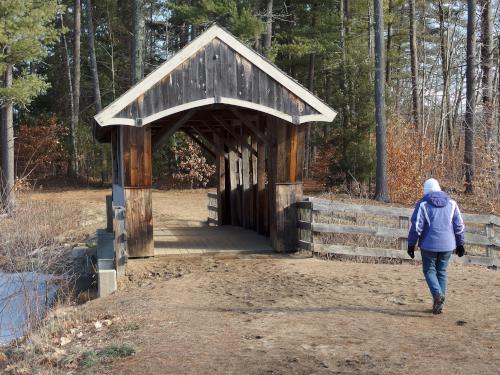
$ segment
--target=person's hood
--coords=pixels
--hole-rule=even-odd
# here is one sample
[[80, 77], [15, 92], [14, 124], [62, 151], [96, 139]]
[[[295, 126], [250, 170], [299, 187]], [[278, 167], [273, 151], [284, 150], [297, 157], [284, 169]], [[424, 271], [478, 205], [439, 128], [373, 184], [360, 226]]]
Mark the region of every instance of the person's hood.
[[436, 207], [443, 207], [447, 205], [451, 198], [450, 197], [446, 192], [440, 191], [436, 191], [438, 192], [432, 192], [428, 194], [426, 194], [423, 198], [423, 200], [431, 204]]

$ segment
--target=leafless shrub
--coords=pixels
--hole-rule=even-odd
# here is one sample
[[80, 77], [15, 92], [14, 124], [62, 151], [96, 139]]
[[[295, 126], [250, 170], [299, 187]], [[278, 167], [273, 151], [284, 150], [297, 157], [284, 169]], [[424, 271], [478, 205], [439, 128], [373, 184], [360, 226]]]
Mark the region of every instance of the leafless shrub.
[[7, 338], [12, 338], [24, 333], [28, 333], [38, 326], [49, 304], [53, 303], [56, 297], [63, 298], [67, 296], [75, 275], [72, 265], [72, 261], [69, 255], [71, 238], [67, 238], [67, 233], [78, 226], [79, 210], [76, 206], [57, 204], [33, 200], [29, 195], [25, 195], [17, 201], [14, 209], [0, 218], [0, 269], [6, 273], [0, 273], [0, 316], [5, 320], [0, 322], [0, 335], [4, 335], [3, 342]]

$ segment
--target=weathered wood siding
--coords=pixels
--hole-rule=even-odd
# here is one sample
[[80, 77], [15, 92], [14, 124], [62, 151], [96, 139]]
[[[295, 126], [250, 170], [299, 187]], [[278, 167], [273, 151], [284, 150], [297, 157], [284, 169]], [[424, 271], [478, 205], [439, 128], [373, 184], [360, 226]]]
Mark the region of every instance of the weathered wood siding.
[[250, 103], [259, 104], [292, 116], [300, 116], [320, 113], [306, 103], [224, 43], [216, 38], [210, 43], [201, 49], [190, 58], [164, 78], [131, 104], [113, 117], [131, 119], [144, 118], [170, 108], [202, 99], [223, 97], [243, 100]]
[[154, 256], [153, 224], [152, 207], [152, 193], [150, 188], [125, 188], [125, 199], [127, 244], [129, 257], [147, 257]]
[[141, 127], [126, 127], [121, 128], [122, 133], [123, 153], [124, 187], [151, 187], [152, 183], [152, 160], [151, 137], [151, 129], [149, 126]]

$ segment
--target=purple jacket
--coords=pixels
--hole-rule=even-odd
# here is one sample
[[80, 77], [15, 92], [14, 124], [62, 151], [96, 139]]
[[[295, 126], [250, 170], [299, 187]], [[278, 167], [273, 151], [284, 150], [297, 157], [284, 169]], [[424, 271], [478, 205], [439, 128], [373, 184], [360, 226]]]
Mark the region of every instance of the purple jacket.
[[442, 252], [451, 251], [455, 250], [457, 246], [464, 244], [464, 224], [457, 203], [449, 197], [447, 193], [440, 191], [438, 192], [432, 192], [422, 197], [417, 203], [411, 219], [411, 228], [408, 237], [408, 246], [415, 246], [418, 242], [421, 249], [429, 251]]

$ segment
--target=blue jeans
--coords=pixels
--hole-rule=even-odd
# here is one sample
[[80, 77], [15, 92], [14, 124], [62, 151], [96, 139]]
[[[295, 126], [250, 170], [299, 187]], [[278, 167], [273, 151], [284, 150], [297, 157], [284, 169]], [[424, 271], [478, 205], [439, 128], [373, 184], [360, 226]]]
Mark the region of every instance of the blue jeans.
[[447, 271], [448, 263], [452, 254], [452, 251], [444, 252], [436, 252], [423, 250], [421, 249], [422, 262], [424, 275], [433, 298], [435, 299], [440, 295], [444, 298], [446, 294], [447, 278]]

